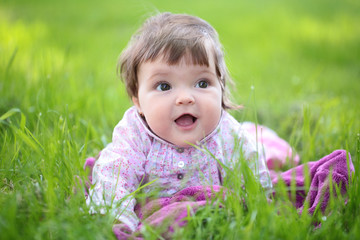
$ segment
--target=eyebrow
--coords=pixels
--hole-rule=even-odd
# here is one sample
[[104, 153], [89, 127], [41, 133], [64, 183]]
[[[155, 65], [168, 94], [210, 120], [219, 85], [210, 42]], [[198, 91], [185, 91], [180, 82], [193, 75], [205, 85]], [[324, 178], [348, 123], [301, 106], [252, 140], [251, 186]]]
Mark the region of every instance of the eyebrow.
[[[158, 77], [167, 76], [171, 74], [171, 72], [169, 72], [161, 70], [154, 70], [156, 71], [147, 78], [149, 79], [153, 79], [151, 78]], [[204, 70], [196, 71], [196, 74], [209, 74], [215, 76], [217, 76], [216, 73], [211, 71], [207, 69], [202, 69]]]
[[162, 71], [155, 71], [155, 73], [151, 74], [148, 78], [148, 79], [152, 79], [156, 77], [168, 76], [169, 74], [169, 73]]
[[[172, 74], [172, 71], [167, 69], [166, 70], [161, 67], [158, 67], [153, 69], [153, 73], [147, 77], [149, 78], [147, 79], [151, 79], [157, 77], [162, 77], [167, 76]], [[211, 71], [209, 67], [202, 65], [195, 65], [203, 68], [199, 69], [195, 69], [195, 74], [208, 74], [212, 75], [216, 77], [217, 76], [216, 72]]]
[[216, 76], [216, 73], [211, 71], [207, 69], [203, 69], [205, 70], [202, 70], [198, 73], [200, 74], [204, 73], [208, 73]]

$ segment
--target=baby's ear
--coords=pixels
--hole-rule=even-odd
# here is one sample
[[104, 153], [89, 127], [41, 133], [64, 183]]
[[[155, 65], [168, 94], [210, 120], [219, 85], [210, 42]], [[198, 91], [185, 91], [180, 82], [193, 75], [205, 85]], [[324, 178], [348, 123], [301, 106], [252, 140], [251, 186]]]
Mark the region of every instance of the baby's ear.
[[132, 99], [133, 104], [134, 104], [140, 114], [142, 112], [141, 109], [140, 105], [139, 100], [138, 98], [133, 96]]

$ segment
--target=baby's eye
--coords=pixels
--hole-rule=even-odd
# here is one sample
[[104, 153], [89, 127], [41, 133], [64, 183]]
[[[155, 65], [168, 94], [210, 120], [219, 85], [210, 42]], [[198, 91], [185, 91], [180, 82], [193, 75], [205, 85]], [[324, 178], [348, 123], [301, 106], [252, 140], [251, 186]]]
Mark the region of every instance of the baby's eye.
[[156, 88], [156, 90], [161, 91], [167, 91], [171, 89], [171, 86], [167, 83], [159, 83]]
[[196, 85], [196, 87], [203, 88], [207, 88], [208, 86], [208, 82], [206, 80], [203, 80], [199, 81]]

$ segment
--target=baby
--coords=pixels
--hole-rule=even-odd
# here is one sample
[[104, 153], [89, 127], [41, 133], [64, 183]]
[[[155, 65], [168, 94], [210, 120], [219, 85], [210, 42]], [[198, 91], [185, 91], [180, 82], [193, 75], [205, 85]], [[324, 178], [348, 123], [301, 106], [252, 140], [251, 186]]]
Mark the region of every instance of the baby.
[[134, 105], [126, 111], [122, 119], [114, 129], [112, 141], [101, 153], [93, 169], [93, 184], [87, 202], [94, 210], [94, 206], [100, 207], [100, 212], [105, 212], [105, 207], [111, 208], [111, 212], [116, 220], [125, 224], [134, 231], [140, 221], [134, 212], [135, 198], [129, 195], [141, 186], [150, 183], [142, 190], [146, 193], [156, 191], [159, 197], [169, 196], [186, 187], [197, 186], [221, 185], [226, 172], [220, 165], [225, 165], [231, 169], [241, 157], [246, 159], [255, 176], [264, 188], [271, 188], [271, 183], [265, 161], [258, 152], [251, 136], [242, 129], [242, 125], [225, 110], [237, 108], [229, 99], [227, 84], [231, 81], [224, 60], [224, 55], [217, 33], [209, 23], [197, 17], [181, 14], [161, 13], [148, 19], [132, 38], [119, 60], [119, 71]]

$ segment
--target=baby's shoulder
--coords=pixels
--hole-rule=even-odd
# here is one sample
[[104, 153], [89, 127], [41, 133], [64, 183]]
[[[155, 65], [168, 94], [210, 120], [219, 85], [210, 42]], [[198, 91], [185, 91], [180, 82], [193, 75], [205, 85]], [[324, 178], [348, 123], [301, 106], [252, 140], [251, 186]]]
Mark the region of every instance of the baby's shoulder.
[[140, 141], [144, 140], [144, 138], [148, 138], [148, 132], [146, 128], [145, 124], [138, 113], [135, 107], [131, 107], [124, 113], [123, 117], [119, 122], [114, 129], [113, 136], [113, 138], [117, 137], [118, 138], [135, 140]]
[[231, 114], [225, 111], [224, 112], [222, 118], [220, 129], [220, 132], [223, 137], [228, 139], [231, 138], [235, 140], [240, 138], [241, 139], [251, 139], [252, 141], [252, 136], [248, 131], [243, 122], [240, 122], [234, 118]]
[[223, 115], [221, 121], [221, 126], [220, 126], [222, 131], [226, 131], [235, 132], [241, 131], [242, 129], [241, 123], [234, 118], [231, 114], [225, 111], [224, 110]]

